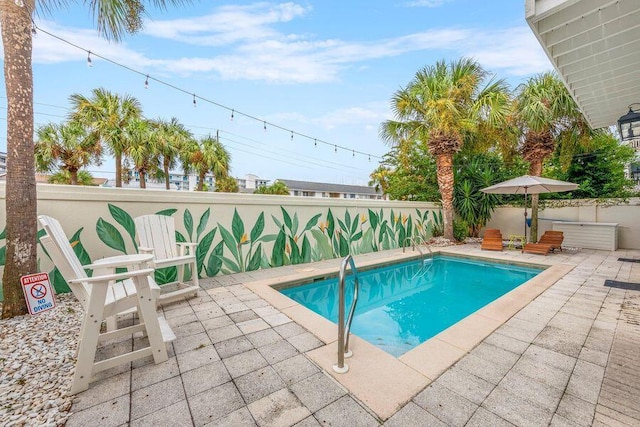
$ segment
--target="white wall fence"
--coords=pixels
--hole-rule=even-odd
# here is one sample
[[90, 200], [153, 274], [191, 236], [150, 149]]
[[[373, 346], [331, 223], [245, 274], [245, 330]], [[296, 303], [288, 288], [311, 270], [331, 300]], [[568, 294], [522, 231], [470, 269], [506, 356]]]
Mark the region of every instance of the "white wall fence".
[[[625, 249], [640, 249], [640, 198], [632, 198], [627, 200], [613, 199], [604, 201], [590, 200], [567, 200], [546, 202], [548, 207], [539, 210], [539, 236], [547, 230], [553, 229], [553, 221], [592, 223], [618, 223], [618, 248]], [[511, 234], [523, 235], [524, 231], [524, 207], [503, 206], [495, 210], [490, 221], [487, 225], [488, 228], [499, 228], [504, 236]], [[527, 228], [527, 235], [531, 230]], [[531, 213], [528, 208], [529, 218]]]
[[[161, 212], [174, 218], [179, 239], [198, 243], [197, 253], [200, 277], [343, 257], [348, 253], [355, 254], [400, 247], [408, 236], [425, 233], [438, 208], [436, 204], [429, 203], [370, 200], [324, 199], [282, 196], [186, 192], [180, 191], [125, 189], [67, 186], [42, 184], [38, 186], [38, 213], [58, 218], [84, 264], [103, 257], [136, 253], [134, 217], [141, 215]], [[47, 255], [39, 248], [40, 270], [57, 274]], [[5, 226], [5, 183], [0, 186], [0, 230]], [[0, 248], [6, 244], [0, 239]]]
[[[174, 217], [179, 240], [198, 242], [198, 268], [201, 277], [342, 257], [348, 253], [355, 254], [400, 247], [409, 236], [426, 235], [439, 207], [434, 203], [372, 200], [327, 199], [279, 196], [235, 194], [64, 186], [41, 184], [38, 188], [38, 212], [58, 218], [84, 264], [105, 256], [136, 253], [134, 217], [159, 212]], [[640, 199], [602, 203], [586, 200], [552, 202], [540, 212], [539, 233], [552, 228], [555, 221], [618, 223], [618, 248], [640, 249]], [[506, 206], [496, 209], [487, 227], [500, 229], [504, 236], [524, 233], [523, 208]], [[52, 274], [60, 286], [64, 285], [47, 255], [39, 248], [39, 268]], [[5, 185], [0, 183], [0, 229], [5, 228]], [[0, 275], [4, 261], [5, 240], [0, 240]], [[171, 277], [169, 273], [161, 272], [160, 283]]]

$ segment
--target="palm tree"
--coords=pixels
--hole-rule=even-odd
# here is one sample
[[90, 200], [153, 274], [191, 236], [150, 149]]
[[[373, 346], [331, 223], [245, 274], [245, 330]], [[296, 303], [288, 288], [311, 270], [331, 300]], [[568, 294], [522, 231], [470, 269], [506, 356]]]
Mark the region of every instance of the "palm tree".
[[[52, 175], [48, 179], [48, 183], [55, 184], [60, 184], [67, 185], [71, 184], [71, 178], [70, 173], [66, 170], [62, 170], [62, 169]], [[96, 186], [93, 176], [86, 170], [80, 170], [77, 174], [76, 181], [77, 179], [77, 185], [88, 186]]]
[[127, 152], [129, 157], [133, 162], [134, 170], [138, 172], [140, 182], [139, 186], [143, 189], [146, 188], [146, 178], [148, 174], [157, 171], [159, 160], [157, 137], [157, 132], [149, 121], [141, 119], [131, 121], [126, 130]]
[[501, 80], [496, 81], [490, 80], [482, 87], [489, 74], [478, 63], [466, 57], [448, 65], [443, 61], [419, 70], [408, 85], [394, 94], [391, 103], [396, 120], [388, 120], [381, 125], [380, 134], [382, 139], [392, 144], [415, 143], [426, 143], [436, 162], [438, 187], [440, 191], [443, 213], [444, 237], [453, 241], [453, 192], [454, 188], [453, 155], [460, 150], [466, 137], [481, 128], [500, 126], [505, 122], [509, 112], [509, 92], [505, 82]]
[[80, 122], [91, 128], [92, 132], [104, 143], [108, 146], [109, 150], [115, 157], [116, 177], [116, 187], [122, 187], [122, 159], [127, 150], [127, 127], [143, 116], [139, 101], [134, 97], [127, 95], [122, 96], [114, 94], [103, 88], [93, 89], [91, 99], [79, 94], [71, 94], [70, 99], [73, 108], [72, 119]]
[[[20, 284], [20, 276], [37, 272], [37, 203], [34, 150], [32, 44], [32, 23], [36, 8], [36, 0], [0, 1], [0, 25], [3, 45], [5, 86], [7, 102], [7, 172], [5, 205], [6, 213], [6, 259], [12, 261], [6, 262], [2, 279], [4, 295], [2, 318], [8, 318], [27, 313], [27, 308]], [[126, 34], [133, 34], [141, 29], [145, 5], [150, 4], [156, 7], [163, 7], [167, 4], [183, 4], [190, 0], [94, 0], [82, 3], [90, 5], [91, 13], [96, 17], [98, 31], [108, 38], [118, 41]], [[46, 12], [69, 2], [38, 0], [37, 5]]]
[[191, 143], [184, 157], [183, 166], [187, 169], [194, 169], [198, 174], [199, 179], [197, 191], [203, 191], [204, 185], [204, 180], [207, 173], [211, 172], [216, 180], [221, 180], [229, 176], [231, 158], [230, 154], [220, 142], [218, 137], [207, 136], [198, 143]]
[[374, 187], [376, 192], [381, 192], [384, 196], [387, 192], [388, 184], [388, 177], [390, 173], [390, 169], [384, 165], [379, 165], [370, 175], [370, 180], [368, 181], [368, 185]]
[[163, 119], [157, 119], [150, 122], [156, 133], [155, 141], [157, 144], [156, 149], [162, 160], [162, 168], [165, 180], [165, 189], [170, 190], [170, 170], [176, 167], [180, 151], [188, 142], [192, 137], [191, 133], [179, 122], [177, 118], [174, 117], [167, 121]]
[[86, 128], [79, 123], [73, 121], [66, 124], [57, 125], [53, 123], [40, 127], [37, 132], [37, 141], [35, 145], [35, 156], [38, 172], [49, 172], [60, 169], [69, 173], [71, 185], [78, 185], [78, 171], [85, 167], [93, 164], [100, 165], [102, 153], [101, 147], [94, 135], [88, 134]]
[[[590, 138], [592, 131], [565, 86], [555, 73], [547, 72], [533, 77], [518, 87], [515, 102], [515, 110], [523, 138], [520, 151], [524, 159], [530, 163], [529, 175], [541, 176], [543, 163], [555, 150], [558, 142], [563, 142], [564, 150], [569, 152], [579, 144], [586, 143]], [[531, 196], [531, 209], [532, 213], [531, 232], [532, 241], [537, 241], [538, 203], [538, 194]]]

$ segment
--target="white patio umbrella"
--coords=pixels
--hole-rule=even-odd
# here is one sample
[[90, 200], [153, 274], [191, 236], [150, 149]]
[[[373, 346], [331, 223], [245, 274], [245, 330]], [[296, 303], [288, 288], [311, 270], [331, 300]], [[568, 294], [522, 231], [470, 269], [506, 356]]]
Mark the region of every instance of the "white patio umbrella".
[[527, 195], [554, 192], [561, 192], [574, 190], [578, 188], [578, 184], [529, 175], [525, 175], [490, 186], [479, 191], [495, 194], [525, 194], [525, 208], [524, 212], [525, 222], [525, 243], [527, 240]]

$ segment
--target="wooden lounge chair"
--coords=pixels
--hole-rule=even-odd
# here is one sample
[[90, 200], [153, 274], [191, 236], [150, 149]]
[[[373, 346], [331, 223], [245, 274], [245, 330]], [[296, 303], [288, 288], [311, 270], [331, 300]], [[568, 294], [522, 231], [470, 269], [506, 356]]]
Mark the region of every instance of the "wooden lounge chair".
[[552, 251], [553, 247], [551, 244], [541, 243], [528, 243], [523, 246], [522, 253], [531, 253], [543, 255], [548, 255]]
[[[83, 306], [84, 314], [78, 345], [76, 366], [70, 393], [74, 394], [88, 389], [92, 374], [141, 358], [152, 356], [156, 364], [168, 360], [166, 343], [175, 339], [173, 332], [163, 317], [158, 317], [156, 310], [156, 301], [159, 290], [152, 277], [154, 270], [146, 266], [152, 257], [148, 255], [126, 255], [103, 259], [91, 265], [81, 265], [59, 222], [53, 218], [41, 214], [38, 218], [47, 234], [40, 240], [49, 255], [77, 298]], [[98, 345], [101, 341], [130, 335], [140, 331], [148, 336], [149, 346], [141, 348], [96, 362], [95, 358]], [[136, 309], [140, 321], [135, 325], [100, 333], [102, 322], [120, 313], [129, 312]], [[115, 274], [115, 268], [129, 268], [128, 272]], [[92, 277], [88, 276], [84, 269], [93, 269]]]
[[[152, 266], [157, 269], [171, 267], [177, 267], [176, 281], [162, 286], [170, 289], [174, 286], [175, 290], [168, 292], [163, 292], [159, 298], [159, 303], [161, 304], [181, 299], [185, 297], [195, 297], [199, 289], [199, 284], [195, 249], [198, 243], [184, 243], [176, 242], [175, 224], [172, 217], [161, 215], [144, 215], [134, 219], [140, 252], [153, 254]], [[193, 284], [189, 286], [183, 282], [185, 264], [190, 267]]]
[[481, 246], [481, 250], [492, 250], [503, 251], [503, 245], [502, 236], [500, 230], [496, 229], [486, 229]]
[[543, 234], [537, 243], [546, 244], [550, 244], [552, 247], [551, 251], [555, 251], [555, 249], [563, 250], [561, 246], [563, 241], [563, 232], [559, 231], [547, 230]]

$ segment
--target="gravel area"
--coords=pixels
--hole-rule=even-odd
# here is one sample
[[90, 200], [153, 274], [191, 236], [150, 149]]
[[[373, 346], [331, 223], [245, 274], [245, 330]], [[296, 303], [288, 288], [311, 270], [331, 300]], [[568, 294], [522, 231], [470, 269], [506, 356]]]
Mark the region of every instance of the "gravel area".
[[82, 310], [80, 305], [71, 293], [56, 296], [56, 308], [34, 316], [26, 315], [0, 321], [0, 426], [63, 426], [68, 418], [73, 398], [69, 394], [75, 362], [75, 354], [82, 317]]

